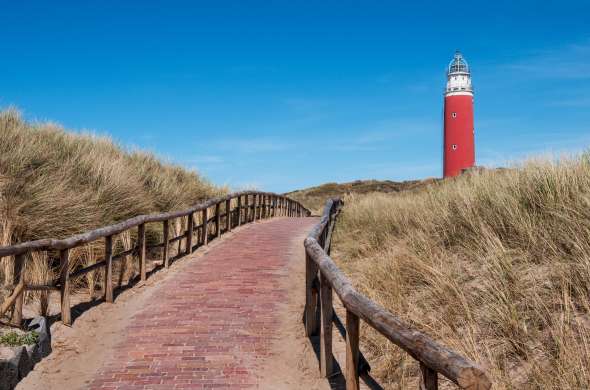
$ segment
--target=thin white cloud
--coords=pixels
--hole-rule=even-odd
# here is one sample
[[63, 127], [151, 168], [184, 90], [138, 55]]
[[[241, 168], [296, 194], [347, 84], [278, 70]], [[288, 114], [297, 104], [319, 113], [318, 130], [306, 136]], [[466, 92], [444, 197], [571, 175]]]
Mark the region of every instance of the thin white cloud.
[[560, 107], [581, 108], [585, 108], [590, 107], [590, 97], [585, 96], [581, 97], [571, 98], [565, 99], [553, 100], [547, 104], [548, 106], [555, 107]]
[[523, 75], [551, 79], [590, 79], [590, 41], [586, 41], [578, 44], [571, 44], [558, 48], [539, 52], [510, 64], [506, 64], [501, 67], [505, 69], [518, 72]]

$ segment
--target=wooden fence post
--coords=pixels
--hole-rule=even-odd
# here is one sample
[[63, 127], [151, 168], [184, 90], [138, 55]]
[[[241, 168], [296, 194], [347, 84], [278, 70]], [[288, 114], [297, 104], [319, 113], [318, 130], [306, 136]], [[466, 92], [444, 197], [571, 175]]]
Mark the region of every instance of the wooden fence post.
[[166, 269], [169, 268], [169, 220], [165, 220], [164, 222], [163, 220], [163, 254], [162, 252], [163, 260], [163, 264]]
[[232, 221], [231, 214], [231, 199], [227, 199], [229, 200], [226, 200], [226, 231], [229, 232], [231, 231], [231, 225]]
[[421, 377], [421, 388], [425, 390], [438, 390], [438, 376], [437, 372], [431, 369], [425, 365], [420, 361]]
[[249, 195], [247, 194], [245, 195], [244, 208], [244, 223], [246, 223], [246, 224], [250, 222], [249, 219], [249, 214], [250, 216], [249, 210], [250, 206], [249, 205]]
[[257, 200], [258, 196], [257, 194], [253, 194], [253, 222], [256, 221], [257, 215]]
[[112, 271], [113, 243], [112, 236], [105, 236], [105, 259], [106, 263], [105, 280], [105, 302], [111, 303], [114, 301], [113, 296]]
[[359, 373], [358, 369], [359, 365], [359, 318], [355, 314], [348, 310], [346, 312], [346, 370], [345, 377], [347, 390], [359, 390]]
[[70, 292], [69, 269], [69, 249], [64, 249], [60, 251], [60, 278], [61, 284], [60, 288], [61, 298], [61, 318], [64, 325], [70, 326], [71, 324]]
[[192, 241], [193, 243], [194, 227], [194, 221], [193, 214], [192, 212], [188, 214], [188, 218], [186, 244], [186, 254], [191, 254], [193, 250], [193, 246]]
[[333, 372], [332, 338], [332, 321], [333, 317], [332, 290], [328, 280], [320, 273], [320, 304], [321, 311], [320, 344], [320, 368], [322, 376], [326, 378], [331, 376]]
[[220, 204], [218, 201], [215, 206], [215, 215], [216, 233], [216, 237], [220, 237], [221, 233], [221, 227], [220, 223], [221, 219], [220, 212]]
[[145, 224], [143, 223], [138, 226], [138, 249], [139, 253], [140, 273], [141, 281], [145, 281], [147, 279], [146, 266], [146, 253], [145, 230]]
[[[10, 321], [10, 324], [21, 328], [22, 322], [22, 312], [24, 297], [24, 289], [17, 297], [14, 303]], [[14, 263], [13, 284], [16, 289], [19, 284], [24, 283], [24, 274], [23, 270], [24, 266], [25, 256], [24, 254], [14, 255]]]
[[238, 196], [237, 199], [237, 220], [236, 225], [240, 227], [242, 219], [241, 214], [241, 196]]
[[316, 292], [313, 285], [316, 278], [318, 269], [316, 263], [312, 260], [310, 256], [306, 254], [306, 289], [305, 320], [305, 324], [306, 334], [309, 338], [317, 333], [317, 290]]
[[208, 244], [208, 208], [204, 208], [202, 211], [202, 243], [204, 246]]

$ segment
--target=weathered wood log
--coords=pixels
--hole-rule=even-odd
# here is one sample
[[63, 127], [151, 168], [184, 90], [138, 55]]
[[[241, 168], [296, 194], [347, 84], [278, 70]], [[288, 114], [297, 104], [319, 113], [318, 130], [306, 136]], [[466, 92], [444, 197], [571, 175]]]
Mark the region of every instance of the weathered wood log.
[[69, 249], [62, 249], [60, 252], [60, 279], [61, 287], [60, 285], [61, 305], [61, 318], [64, 325], [70, 326], [71, 324], [70, 290], [69, 273]]
[[[349, 312], [354, 326], [354, 317], [361, 318], [391, 341], [403, 349], [420, 362], [422, 371], [422, 386], [428, 390], [437, 388], [438, 382], [437, 373], [440, 373], [457, 384], [462, 388], [476, 390], [486, 390], [491, 387], [491, 383], [485, 372], [477, 365], [445, 347], [437, 343], [425, 335], [413, 328], [355, 290], [350, 282], [337, 267], [324, 250], [325, 247], [329, 252], [333, 230], [334, 221], [340, 210], [342, 203], [339, 199], [330, 199], [327, 203], [319, 223], [313, 228], [305, 242], [307, 258], [312, 260], [319, 268], [321, 276], [333, 289], [341, 299], [347, 311], [347, 324]], [[347, 389], [350, 381], [354, 387], [356, 382], [348, 380], [348, 360], [347, 363]], [[309, 215], [309, 211], [302, 207], [300, 215]]]
[[208, 208], [206, 208], [202, 210], [202, 226], [203, 224], [202, 231], [202, 244], [207, 246], [208, 242]]
[[359, 390], [359, 373], [358, 369], [359, 365], [359, 348], [360, 324], [359, 317], [352, 312], [348, 310], [346, 312], [346, 365], [345, 370], [346, 390]]
[[26, 284], [24, 288], [28, 291], [58, 291], [60, 290], [59, 286], [55, 285], [32, 285]]
[[140, 269], [140, 275], [141, 281], [145, 281], [147, 279], [146, 260], [146, 251], [145, 228], [145, 224], [143, 223], [138, 226], [138, 253]]
[[420, 362], [421, 376], [421, 381], [420, 385], [423, 390], [438, 390], [438, 376], [437, 372], [427, 367], [424, 363]]
[[[4, 315], [4, 314], [9, 308], [13, 306], [13, 305], [17, 299], [21, 299], [18, 297], [22, 296], [25, 289], [25, 286], [24, 282], [19, 282], [15, 287], [11, 295], [5, 300], [0, 308], [0, 317]], [[17, 326], [21, 325], [19, 321], [19, 325], [15, 325]], [[22, 322], [22, 318], [21, 316], [21, 320]]]
[[[13, 283], [16, 285], [20, 284], [24, 284], [24, 270], [25, 254], [17, 254], [14, 258], [14, 266]], [[21, 327], [22, 323], [22, 318], [23, 316], [22, 311], [24, 298], [24, 294], [18, 294], [14, 303], [13, 309], [10, 322], [14, 326]]]
[[0, 247], [0, 257], [3, 257], [26, 253], [30, 251], [53, 250], [59, 250], [71, 248], [103, 238], [109, 235], [115, 235], [138, 226], [141, 224], [163, 221], [186, 216], [197, 211], [201, 211], [218, 203], [235, 197], [239, 195], [250, 194], [269, 194], [269, 193], [250, 191], [243, 191], [230, 194], [221, 197], [213, 198], [184, 210], [148, 215], [140, 215], [115, 224], [103, 227], [87, 232], [69, 237], [65, 239], [44, 239]]
[[244, 223], [246, 223], [246, 224], [250, 222], [249, 215], [250, 211], [249, 196], [248, 194], [245, 195], [244, 206]]
[[105, 282], [106, 286], [105, 293], [105, 301], [109, 303], [113, 303], [113, 293], [112, 276], [113, 274], [112, 269], [113, 243], [112, 236], [106, 236], [105, 239], [105, 249], [106, 273], [106, 277]]
[[[70, 274], [70, 279], [78, 278], [79, 277], [103, 267], [105, 267], [107, 264], [105, 260], [104, 260], [97, 262], [87, 267], [79, 269], [75, 271]], [[113, 260], [114, 262], [114, 257]], [[28, 285], [27, 288], [29, 287]]]
[[317, 333], [317, 307], [316, 303], [317, 299], [317, 293], [314, 293], [313, 285], [317, 277], [318, 266], [309, 256], [306, 256], [306, 292], [305, 315], [304, 314], [306, 334], [309, 338]]
[[231, 213], [231, 199], [227, 199], [225, 204], [226, 212], [226, 231], [229, 232], [231, 231], [232, 225], [231, 227], [232, 222]]
[[333, 318], [332, 289], [328, 281], [320, 274], [320, 308], [321, 312], [320, 327], [320, 365], [321, 375], [326, 378], [330, 377], [333, 373], [332, 335], [333, 326], [332, 322]]
[[164, 222], [163, 220], [163, 245], [162, 258], [165, 269], [169, 268], [169, 243], [170, 245], [169, 238], [170, 231], [169, 226], [169, 220], [165, 220]]
[[[361, 377], [371, 371], [371, 367], [367, 360], [359, 349], [359, 363], [358, 372]], [[343, 339], [346, 340], [346, 331], [344, 323], [340, 319], [335, 311], [334, 311], [332, 319], [334, 325], [336, 329], [340, 334]]]
[[241, 207], [241, 196], [237, 196], [237, 226], [240, 226], [242, 222], [242, 221], [241, 212], [242, 214]]
[[333, 289], [340, 298], [347, 310], [361, 318], [391, 341], [402, 348], [413, 357], [435, 371], [440, 373], [460, 386], [465, 389], [488, 389], [492, 386], [484, 371], [474, 363], [469, 361], [451, 350], [437, 343], [422, 333], [416, 330], [377, 304], [355, 290], [350, 282], [337, 267], [314, 238], [310, 236], [305, 241], [306, 253], [319, 267], [321, 273], [329, 282]]
[[220, 203], [217, 203], [215, 206], [215, 235], [216, 237], [220, 237], [221, 233], [221, 226], [220, 221], [221, 223], [220, 207]]
[[256, 221], [258, 218], [258, 198], [259, 198], [257, 194], [254, 194], [253, 197], [253, 221]]
[[[113, 261], [115, 262], [125, 258], [127, 256], [136, 254], [139, 252], [139, 248], [138, 246], [134, 246], [128, 250], [121, 252], [115, 255], [113, 255]], [[89, 266], [92, 267], [93, 265]]]
[[194, 221], [193, 214], [191, 213], [187, 216], [188, 218], [188, 223], [186, 235], [186, 254], [188, 254], [192, 253], [193, 242], [194, 228]]

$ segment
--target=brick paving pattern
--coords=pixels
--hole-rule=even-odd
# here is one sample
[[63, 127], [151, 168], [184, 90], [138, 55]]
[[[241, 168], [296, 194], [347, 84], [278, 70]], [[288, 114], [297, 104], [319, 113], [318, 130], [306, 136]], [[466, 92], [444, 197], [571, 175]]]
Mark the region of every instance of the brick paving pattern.
[[246, 226], [199, 258], [155, 289], [150, 306], [138, 313], [126, 330], [126, 335], [110, 361], [106, 362], [91, 384], [92, 389], [238, 389], [257, 388], [257, 370], [266, 358], [271, 357], [270, 346], [275, 339], [278, 322], [277, 307], [286, 299], [285, 280], [288, 276], [287, 265], [299, 241], [293, 242], [316, 223], [313, 218], [278, 218], [273, 220]]

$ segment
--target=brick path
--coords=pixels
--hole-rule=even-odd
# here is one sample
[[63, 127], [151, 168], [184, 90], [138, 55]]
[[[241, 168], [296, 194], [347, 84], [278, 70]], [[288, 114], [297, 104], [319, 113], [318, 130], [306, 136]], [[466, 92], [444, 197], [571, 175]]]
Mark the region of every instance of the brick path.
[[134, 320], [127, 328], [125, 338], [113, 355], [112, 359], [104, 365], [91, 384], [91, 389], [240, 389], [257, 387], [257, 369], [271, 356], [270, 345], [277, 337], [278, 316], [277, 309], [288, 293], [284, 288], [287, 276], [287, 265], [296, 249], [302, 242], [296, 239], [309, 230], [316, 220], [311, 218], [279, 218], [243, 227], [193, 263], [155, 289], [150, 306], [135, 315]]

